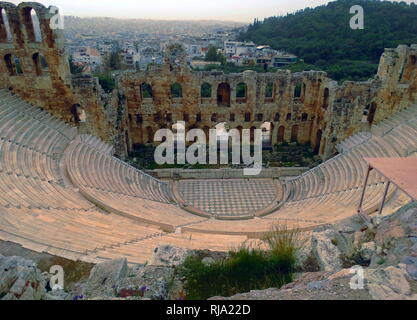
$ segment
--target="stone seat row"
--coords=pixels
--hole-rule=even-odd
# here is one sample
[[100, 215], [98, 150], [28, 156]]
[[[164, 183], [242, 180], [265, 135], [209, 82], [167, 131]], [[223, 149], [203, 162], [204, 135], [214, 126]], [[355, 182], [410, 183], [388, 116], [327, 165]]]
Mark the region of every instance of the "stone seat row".
[[113, 155], [114, 151], [114, 147], [98, 138], [92, 135], [88, 134], [81, 134], [77, 137], [84, 143], [92, 147], [96, 150], [110, 155]]
[[60, 184], [52, 181], [44, 181], [30, 177], [19, 176], [14, 173], [11, 174], [0, 172], [0, 181], [2, 182], [0, 185], [0, 202], [3, 206], [12, 207], [35, 208], [39, 208], [48, 209], [52, 208], [59, 209], [71, 209], [90, 210], [95, 206], [83, 198], [73, 190], [66, 188]]
[[354, 135], [343, 141], [338, 145], [336, 147], [339, 152], [340, 153], [344, 153], [365, 142], [371, 138], [371, 133], [369, 132], [361, 132], [359, 133]]
[[59, 182], [60, 175], [57, 161], [51, 157], [45, 155], [32, 149], [3, 140], [0, 140], [0, 171], [11, 174], [14, 173], [19, 176], [30, 177], [44, 181], [50, 181]]
[[[230, 227], [230, 221], [210, 219], [189, 225], [182, 228], [183, 232], [231, 235], [244, 235], [250, 237], [260, 237], [264, 234], [270, 231], [272, 227], [277, 225], [284, 226], [288, 228], [299, 228], [305, 230], [310, 230], [315, 227], [343, 219], [356, 214], [356, 210], [361, 194], [361, 189], [344, 191], [299, 201], [287, 202], [275, 212], [264, 217], [247, 220], [233, 221], [233, 228]], [[363, 209], [367, 212], [373, 212], [378, 208], [385, 186], [384, 182], [379, 184], [370, 186], [367, 190]], [[392, 188], [391, 193], [395, 191]]]
[[143, 223], [157, 226], [168, 232], [173, 232], [179, 227], [208, 219], [188, 213], [175, 204], [170, 204], [144, 199], [140, 199], [126, 195], [99, 190], [94, 188], [84, 187], [80, 186], [80, 192], [98, 206], [110, 212], [122, 215]]
[[378, 135], [384, 135], [388, 133], [399, 125], [402, 125], [415, 118], [417, 113], [417, 105], [411, 105], [411, 106], [399, 112], [388, 118], [384, 119], [377, 124], [373, 126], [372, 131]]
[[66, 153], [67, 171], [74, 184], [123, 195], [167, 203], [171, 202], [170, 190], [168, 184], [157, 180], [125, 164], [119, 160], [109, 155], [100, 152], [96, 152], [95, 149], [83, 143], [79, 143], [73, 140]]
[[103, 250], [92, 256], [96, 259], [113, 259], [118, 258], [122, 255], [133, 263], [142, 264], [150, 260], [154, 249], [160, 245], [168, 245], [193, 250], [204, 250], [208, 248], [215, 251], [224, 252], [237, 248], [248, 239], [244, 236], [219, 235], [192, 233], [185, 233], [183, 234], [166, 234], [155, 237], [153, 237], [117, 247]]
[[18, 115], [13, 112], [11, 112], [0, 118], [0, 135], [1, 139], [15, 143], [52, 156], [52, 155], [62, 153], [66, 146], [70, 142], [68, 138], [58, 131], [53, 129], [48, 125], [43, 122], [37, 121], [26, 115]]

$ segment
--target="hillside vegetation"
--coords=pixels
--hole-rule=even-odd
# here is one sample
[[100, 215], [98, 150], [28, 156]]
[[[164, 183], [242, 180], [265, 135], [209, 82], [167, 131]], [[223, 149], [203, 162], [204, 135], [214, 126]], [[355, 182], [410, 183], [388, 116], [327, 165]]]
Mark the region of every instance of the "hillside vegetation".
[[[417, 5], [413, 3], [381, 1], [375, 0], [339, 0], [314, 8], [307, 8], [285, 16], [277, 16], [268, 18], [261, 22], [257, 20], [249, 26], [248, 30], [240, 35], [240, 40], [249, 40], [259, 43], [271, 45], [275, 49], [281, 49], [297, 55], [309, 65], [314, 65], [318, 69], [327, 71], [331, 77], [337, 80], [360, 80], [370, 78], [376, 71], [380, 56], [385, 48], [398, 46], [398, 44], [408, 44], [417, 43]], [[350, 14], [350, 8], [354, 5], [363, 6], [365, 22], [364, 29], [351, 30], [349, 23], [354, 14]]]

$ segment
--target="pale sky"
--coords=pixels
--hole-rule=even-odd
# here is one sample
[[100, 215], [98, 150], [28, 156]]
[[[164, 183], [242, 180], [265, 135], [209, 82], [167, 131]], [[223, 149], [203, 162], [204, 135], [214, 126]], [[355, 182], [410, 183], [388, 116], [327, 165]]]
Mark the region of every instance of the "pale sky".
[[[263, 18], [280, 14], [284, 14], [308, 7], [315, 7], [330, 2], [329, 0], [46, 0], [48, 1], [37, 0], [46, 6], [53, 5], [59, 6], [65, 15], [71, 15], [83, 17], [104, 17], [127, 18], [183, 20], [221, 20], [245, 22], [252, 22], [254, 18]], [[10, 0], [9, 2], [17, 4], [23, 1]], [[413, 2], [417, 3], [417, 0], [404, 0], [408, 3]]]

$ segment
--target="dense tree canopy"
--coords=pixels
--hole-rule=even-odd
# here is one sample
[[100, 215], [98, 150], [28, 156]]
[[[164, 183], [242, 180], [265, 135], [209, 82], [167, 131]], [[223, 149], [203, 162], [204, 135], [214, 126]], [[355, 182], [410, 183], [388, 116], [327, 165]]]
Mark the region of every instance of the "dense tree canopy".
[[[399, 44], [408, 44], [417, 43], [417, 5], [413, 3], [381, 1], [377, 0], [339, 0], [314, 8], [307, 8], [285, 16], [271, 17], [261, 22], [256, 19], [246, 32], [240, 35], [240, 40], [251, 40], [260, 44], [270, 44], [273, 48], [287, 51], [297, 55], [307, 63], [326, 71], [337, 80], [344, 79], [364, 79], [371, 76], [375, 73], [380, 56], [386, 47], [395, 47]], [[350, 8], [354, 5], [361, 5], [364, 10], [364, 29], [351, 30], [349, 22], [354, 15], [350, 13]]]
[[212, 62], [221, 62], [223, 65], [226, 61], [226, 60], [224, 56], [219, 52], [218, 51], [214, 46], [210, 46], [207, 52], [205, 57], [205, 61]]

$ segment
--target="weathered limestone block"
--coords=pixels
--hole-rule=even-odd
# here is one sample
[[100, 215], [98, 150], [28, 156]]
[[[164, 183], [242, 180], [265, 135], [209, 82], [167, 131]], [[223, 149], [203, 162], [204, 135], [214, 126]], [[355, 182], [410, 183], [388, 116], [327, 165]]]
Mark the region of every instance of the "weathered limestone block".
[[126, 259], [118, 259], [116, 260], [108, 261], [95, 265], [91, 271], [90, 276], [87, 282], [84, 290], [84, 294], [88, 297], [104, 297], [108, 296], [110, 297], [115, 296], [116, 292], [116, 285], [119, 280], [126, 277], [127, 275], [128, 268]]
[[33, 262], [20, 257], [4, 257], [0, 255], [0, 299], [9, 300], [40, 300], [44, 298], [46, 293], [45, 287], [46, 283], [39, 269], [37, 269], [36, 264]]

